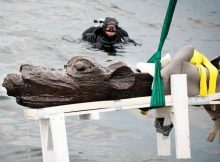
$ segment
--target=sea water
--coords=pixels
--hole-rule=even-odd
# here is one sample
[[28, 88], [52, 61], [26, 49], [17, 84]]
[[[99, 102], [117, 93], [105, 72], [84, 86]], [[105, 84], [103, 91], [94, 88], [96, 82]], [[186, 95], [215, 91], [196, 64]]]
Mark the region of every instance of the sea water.
[[[19, 68], [21, 64], [29, 64], [40, 66], [55, 68], [62, 68], [71, 57], [80, 55], [92, 57], [103, 66], [107, 66], [118, 61], [122, 61], [134, 68], [138, 62], [147, 61], [157, 48], [163, 21], [168, 3], [168, 1], [146, 0], [127, 1], [117, 0], [56, 0], [52, 1], [48, 0], [43, 0], [39, 1], [33, 0], [0, 0], [0, 82], [2, 83], [5, 76], [10, 73], [19, 73]], [[147, 116], [142, 116], [138, 110], [134, 110], [104, 113], [101, 114], [101, 119], [97, 121], [77, 121], [75, 117], [68, 117], [66, 120], [70, 161], [83, 162], [135, 162], [162, 161], [166, 162], [171, 161], [215, 162], [220, 161], [220, 146], [216, 140], [212, 143], [208, 143], [206, 139], [213, 123], [211, 119], [203, 109], [199, 107], [190, 107], [190, 133], [191, 141], [192, 159], [184, 160], [175, 160], [175, 143], [172, 139], [172, 156], [168, 157], [157, 157], [156, 145], [156, 137], [155, 129], [153, 125], [154, 117], [151, 113]], [[190, 44], [194, 45], [196, 49], [205, 54], [209, 59], [220, 55], [220, 48], [219, 44], [220, 40], [220, 0], [183, 0], [178, 1], [169, 34], [163, 48], [163, 53], [170, 53], [172, 57], [180, 47]], [[15, 99], [11, 97], [7, 97], [5, 89], [0, 86], [0, 162], [38, 162], [42, 161], [39, 127], [38, 121], [26, 120], [23, 115], [23, 111], [24, 107], [17, 105]], [[127, 45], [122, 49], [118, 50], [114, 55], [92, 48], [88, 43], [81, 40], [81, 34], [87, 28], [94, 25], [92, 20], [106, 17], [107, 16], [114, 17], [119, 20], [119, 25], [128, 32], [130, 37], [142, 46]], [[172, 131], [171, 135], [174, 136]]]

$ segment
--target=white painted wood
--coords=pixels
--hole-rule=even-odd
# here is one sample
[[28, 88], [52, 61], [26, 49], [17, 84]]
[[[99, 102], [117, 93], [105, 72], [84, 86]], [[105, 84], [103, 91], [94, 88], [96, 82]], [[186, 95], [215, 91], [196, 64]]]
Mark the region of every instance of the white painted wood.
[[[69, 157], [68, 148], [67, 139], [65, 123], [65, 118], [64, 114], [56, 114], [56, 115], [50, 118], [50, 125], [52, 137], [53, 143], [54, 154], [55, 158], [55, 162], [69, 162]], [[46, 160], [45, 162], [47, 162]]]
[[172, 108], [173, 114], [173, 121], [175, 132], [176, 153], [176, 158], [178, 159], [187, 158], [191, 158], [190, 141], [189, 128], [189, 124], [188, 105], [187, 86], [186, 75], [184, 74], [174, 74], [176, 75], [171, 75], [171, 92], [173, 99], [173, 104]]
[[153, 63], [139, 62], [138, 64], [137, 62], [136, 68], [138, 69], [143, 73], [148, 73], [152, 76], [154, 76], [154, 70], [155, 72], [154, 68], [155, 70], [155, 64]]
[[[171, 138], [169, 134], [169, 136], [165, 136], [161, 133], [156, 133], [157, 137], [157, 148], [158, 156], [170, 156], [171, 154]], [[164, 125], [169, 125], [171, 124], [170, 113], [170, 107], [164, 107], [166, 108], [156, 109], [155, 110], [155, 114], [156, 118], [165, 118], [164, 121]]]
[[[105, 112], [139, 108], [146, 107], [150, 107], [151, 95], [146, 97], [141, 97], [117, 100], [81, 103], [75, 104], [58, 106], [50, 107], [39, 109], [31, 109], [29, 108], [24, 110], [25, 117], [31, 119], [40, 120], [40, 126], [41, 138], [43, 157], [44, 162], [69, 162], [68, 148], [65, 124], [65, 116], [80, 115], [84, 115], [89, 114], [88, 119], [99, 119], [99, 112]], [[188, 105], [220, 104], [220, 93], [213, 94], [206, 97], [190, 97], [188, 101], [187, 92], [186, 75], [182, 74], [171, 75], [171, 91], [172, 95], [165, 96], [165, 107], [172, 106], [172, 110], [171, 108], [160, 109], [156, 114], [160, 117], [165, 116], [165, 124], [170, 124], [170, 119], [173, 122], [175, 130], [176, 152], [177, 159], [184, 158], [191, 158], [189, 135], [189, 128]], [[165, 156], [170, 155], [170, 137], [165, 137], [158, 133], [157, 138], [158, 156]]]
[[55, 162], [53, 148], [51, 139], [51, 135], [49, 123], [49, 119], [41, 119], [40, 121], [39, 119], [40, 130], [41, 138], [42, 154], [43, 158], [43, 162]]
[[[50, 107], [45, 108], [41, 109], [34, 109], [28, 108], [24, 110], [24, 114], [26, 118], [33, 119], [49, 118], [51, 114], [52, 115], [61, 113], [65, 113], [66, 116], [78, 115], [87, 114], [98, 112], [106, 112], [119, 110], [115, 105], [116, 101], [112, 100], [108, 101], [101, 101], [91, 102], [81, 103], [66, 105]], [[122, 106], [121, 109], [122, 110], [128, 109], [132, 109], [144, 107], [150, 107], [150, 102], [151, 96], [147, 96], [145, 97], [141, 97], [125, 99], [117, 100], [117, 102], [120, 101]], [[213, 94], [206, 97], [189, 97], [189, 105], [195, 105], [216, 104], [220, 104], [220, 93], [215, 93], [217, 94]], [[166, 102], [166, 106], [172, 106], [173, 104], [171, 95], [166, 95], [165, 98]]]
[[206, 96], [210, 99], [208, 100], [219, 100], [220, 102], [220, 92], [216, 93]]
[[160, 133], [156, 133], [157, 137], [157, 150], [158, 156], [170, 156], [171, 154], [171, 140], [170, 136], [164, 136], [164, 135]]
[[[50, 107], [39, 109], [34, 109], [28, 108], [24, 110], [24, 114], [26, 118], [31, 119], [35, 119], [48, 118], [52, 115], [63, 113], [67, 116], [77, 115], [88, 114], [95, 112], [105, 112], [121, 110], [133, 109], [145, 107], [150, 107], [150, 103], [151, 97], [149, 96], [145, 96], [147, 97], [141, 97], [125, 99], [118, 100], [102, 101], [91, 102], [81, 103], [66, 105]], [[166, 106], [171, 106], [172, 104], [172, 98], [170, 95], [166, 95], [168, 96], [165, 96]], [[119, 102], [121, 106], [117, 106], [119, 105]]]
[[[137, 62], [136, 68], [140, 70], [142, 73], [148, 73], [152, 76], [154, 76], [155, 67], [155, 63], [139, 62], [138, 64]], [[163, 67], [167, 65], [171, 60], [171, 58], [170, 53], [168, 53], [163, 57], [161, 59], [161, 66]]]
[[161, 59], [161, 66], [162, 68], [169, 64], [171, 61], [171, 57], [170, 53], [166, 53]]
[[211, 94], [207, 96], [203, 96], [189, 97], [189, 100], [188, 98], [189, 105], [200, 105], [215, 104], [220, 104], [220, 93], [214, 93], [216, 94]]

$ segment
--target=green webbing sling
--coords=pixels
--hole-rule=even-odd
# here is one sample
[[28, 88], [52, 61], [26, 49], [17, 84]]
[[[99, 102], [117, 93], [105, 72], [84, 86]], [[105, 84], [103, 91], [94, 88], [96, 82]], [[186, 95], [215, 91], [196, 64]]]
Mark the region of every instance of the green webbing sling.
[[[161, 51], [163, 47], [163, 45], [168, 34], [170, 26], [175, 8], [177, 1], [178, 0], [170, 0], [166, 15], [164, 21], [161, 33], [159, 45], [157, 51], [147, 62], [150, 63], [155, 63], [155, 68], [153, 84], [152, 96], [150, 106], [152, 108], [157, 108], [165, 106], [165, 100], [164, 85], [163, 80], [161, 76], [160, 69], [161, 71], [161, 62], [160, 64], [161, 56]], [[142, 109], [142, 111], [146, 111], [148, 109]]]

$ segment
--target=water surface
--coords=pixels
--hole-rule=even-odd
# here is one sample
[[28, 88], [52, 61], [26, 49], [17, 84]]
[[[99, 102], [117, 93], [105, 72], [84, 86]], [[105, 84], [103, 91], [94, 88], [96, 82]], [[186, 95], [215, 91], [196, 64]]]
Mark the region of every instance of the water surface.
[[[97, 62], [105, 66], [118, 61], [123, 61], [133, 68], [139, 61], [147, 61], [152, 54], [156, 51], [160, 36], [160, 32], [168, 1], [144, 0], [128, 1], [116, 0], [73, 0], [58, 0], [54, 1], [44, 0], [39, 1], [33, 0], [0, 0], [0, 82], [9, 73], [18, 73], [21, 64], [30, 64], [47, 67], [60, 68], [73, 56], [83, 55], [95, 58]], [[172, 140], [172, 156], [157, 158], [155, 131], [153, 124], [154, 119], [153, 114], [147, 116], [143, 116], [136, 110], [105, 113], [101, 114], [101, 120], [97, 121], [77, 121], [75, 117], [68, 117], [66, 121], [70, 157], [71, 161], [84, 162], [145, 162], [154, 161], [165, 162], [172, 161], [215, 162], [220, 161], [220, 146], [217, 141], [210, 143], [205, 141], [212, 126], [212, 121], [203, 109], [199, 107], [190, 107], [190, 128], [192, 159], [186, 160], [175, 160], [175, 153], [174, 140]], [[170, 32], [164, 46], [163, 53], [170, 52], [172, 57], [180, 47], [191, 43], [197, 49], [205, 54], [209, 59], [219, 55], [220, 48], [219, 44], [220, 40], [220, 0], [183, 0], [178, 2]], [[22, 162], [38, 162], [42, 161], [39, 131], [38, 121], [26, 120], [23, 116], [23, 111], [24, 107], [17, 105], [14, 98], [6, 97], [5, 89], [0, 86], [0, 162], [9, 162], [13, 161]], [[102, 18], [109, 16], [117, 18], [121, 27], [128, 31], [131, 38], [143, 46], [138, 46], [128, 45], [123, 49], [118, 51], [115, 56], [109, 55], [105, 52], [89, 48], [89, 44], [80, 40], [82, 32], [87, 28], [93, 25], [93, 19]], [[67, 38], [69, 41], [62, 38]]]

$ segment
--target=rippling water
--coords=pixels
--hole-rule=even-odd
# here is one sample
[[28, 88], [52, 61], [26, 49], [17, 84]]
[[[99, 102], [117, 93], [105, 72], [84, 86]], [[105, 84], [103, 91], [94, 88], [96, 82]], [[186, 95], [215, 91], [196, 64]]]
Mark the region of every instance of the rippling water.
[[[116, 0], [109, 1], [105, 0], [55, 0], [57, 1], [43, 0], [39, 1], [33, 0], [0, 0], [0, 82], [9, 73], [18, 73], [21, 64], [30, 64], [48, 67], [62, 68], [72, 56], [83, 55], [92, 57], [104, 66], [119, 61], [125, 62], [130, 66], [134, 66], [139, 61], [147, 60], [156, 51], [159, 40], [160, 32], [168, 1], [144, 0], [128, 1]], [[71, 161], [84, 162], [137, 162], [160, 161], [175, 161], [175, 150], [173, 146], [172, 151], [173, 156], [165, 158], [157, 158], [155, 132], [153, 125], [153, 116], [141, 116], [137, 110], [125, 111], [107, 113], [103, 113], [100, 121], [78, 121], [73, 117], [66, 119], [70, 157]], [[182, 46], [188, 44], [192, 44], [209, 58], [212, 58], [220, 55], [220, 10], [220, 0], [183, 0], [178, 2], [170, 32], [164, 46], [164, 53], [169, 52], [173, 55]], [[40, 144], [39, 127], [37, 122], [25, 120], [23, 116], [23, 107], [16, 104], [14, 98], [6, 97], [4, 88], [0, 86], [0, 162], [9, 162], [13, 161], [22, 162], [37, 162], [42, 161]], [[130, 45], [117, 52], [116, 56], [112, 56], [102, 51], [91, 49], [89, 44], [81, 41], [81, 33], [87, 28], [93, 25], [93, 19], [102, 18], [107, 16], [116, 17], [119, 21], [121, 27], [128, 31], [131, 38], [143, 46], [136, 46]], [[220, 161], [220, 146], [217, 141], [211, 144], [205, 141], [212, 124], [211, 120], [206, 113], [202, 109], [193, 107], [190, 111], [191, 131], [192, 159], [183, 161], [204, 162], [210, 161], [214, 162]]]

